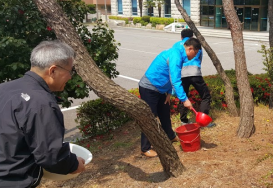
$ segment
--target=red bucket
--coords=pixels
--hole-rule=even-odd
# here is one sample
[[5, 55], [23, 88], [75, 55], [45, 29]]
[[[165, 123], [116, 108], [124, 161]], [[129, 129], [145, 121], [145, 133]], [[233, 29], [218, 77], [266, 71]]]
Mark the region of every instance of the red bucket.
[[192, 152], [196, 151], [200, 149], [200, 127], [198, 124], [194, 123], [193, 124], [189, 124], [183, 125], [175, 129], [175, 131], [177, 134], [180, 140], [182, 148], [184, 152]]

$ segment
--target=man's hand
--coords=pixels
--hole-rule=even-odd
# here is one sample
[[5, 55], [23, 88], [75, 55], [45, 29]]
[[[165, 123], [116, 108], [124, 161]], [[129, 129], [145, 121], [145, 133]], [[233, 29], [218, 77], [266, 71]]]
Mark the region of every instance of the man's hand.
[[189, 99], [185, 101], [184, 100], [183, 105], [189, 109], [192, 109], [193, 107], [190, 101], [189, 100]]
[[170, 106], [170, 100], [171, 94], [167, 94], [166, 99], [164, 103], [164, 104], [169, 103]]
[[77, 157], [78, 162], [79, 162], [77, 170], [76, 170], [70, 174], [74, 174], [83, 172], [85, 170], [85, 166], [84, 163], [85, 165], [85, 160], [83, 158], [79, 157]]

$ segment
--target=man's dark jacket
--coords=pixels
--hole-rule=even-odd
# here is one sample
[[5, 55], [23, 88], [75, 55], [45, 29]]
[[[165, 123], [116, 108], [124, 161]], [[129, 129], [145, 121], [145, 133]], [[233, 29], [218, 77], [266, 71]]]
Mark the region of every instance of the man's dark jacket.
[[26, 187], [37, 186], [43, 174], [41, 166], [51, 172], [62, 174], [67, 174], [76, 170], [78, 166], [78, 162], [75, 154], [71, 153], [69, 147], [69, 143], [63, 143], [65, 129], [64, 126], [63, 114], [62, 114], [54, 96], [45, 81], [38, 75], [32, 71], [28, 71], [22, 78], [12, 81], [0, 84], [0, 187]]

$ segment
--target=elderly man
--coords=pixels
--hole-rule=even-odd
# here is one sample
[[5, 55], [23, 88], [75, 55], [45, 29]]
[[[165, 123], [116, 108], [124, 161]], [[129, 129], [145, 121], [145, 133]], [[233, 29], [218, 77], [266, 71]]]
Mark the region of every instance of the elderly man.
[[31, 54], [31, 69], [22, 78], [4, 83], [0, 85], [0, 181], [0, 187], [36, 187], [40, 182], [43, 172], [42, 168], [54, 173], [64, 174], [73, 173], [79, 173], [85, 170], [84, 159], [81, 158], [70, 152], [69, 143], [63, 143], [65, 129], [64, 124], [63, 115], [52, 92], [64, 90], [65, 84], [72, 76], [74, 72], [73, 67], [73, 63], [75, 56], [74, 50], [66, 44], [59, 41], [44, 41], [34, 48]]

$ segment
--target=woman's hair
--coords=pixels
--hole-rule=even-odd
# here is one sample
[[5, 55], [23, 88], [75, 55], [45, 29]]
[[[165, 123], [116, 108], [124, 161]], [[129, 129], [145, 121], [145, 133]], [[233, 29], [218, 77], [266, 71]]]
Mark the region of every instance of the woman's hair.
[[197, 50], [201, 49], [201, 45], [198, 39], [194, 38], [191, 38], [187, 40], [184, 44], [186, 46], [193, 46], [194, 49]]
[[32, 67], [38, 67], [42, 69], [46, 68], [54, 64], [63, 65], [69, 64], [68, 63], [68, 59], [72, 58], [73, 59], [74, 59], [76, 55], [74, 50], [68, 45], [58, 40], [53, 40], [55, 41], [43, 41], [32, 50], [30, 61]]
[[181, 32], [181, 36], [183, 39], [187, 37], [190, 37], [188, 38], [193, 37], [193, 31], [190, 29], [183, 29]]

